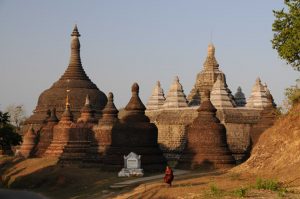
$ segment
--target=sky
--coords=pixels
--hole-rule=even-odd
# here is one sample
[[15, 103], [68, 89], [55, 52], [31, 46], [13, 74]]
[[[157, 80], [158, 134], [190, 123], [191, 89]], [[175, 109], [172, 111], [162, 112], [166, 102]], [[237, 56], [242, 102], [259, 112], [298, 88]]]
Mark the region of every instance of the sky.
[[178, 76], [187, 96], [195, 83], [197, 73], [201, 72], [207, 52], [207, 46], [211, 42], [216, 46], [216, 57], [220, 66], [220, 70], [225, 73], [229, 88], [234, 94], [239, 85], [248, 99], [257, 76], [261, 78], [262, 82], [266, 82], [278, 105], [282, 104], [285, 88], [295, 84], [295, 80], [299, 77], [299, 72], [295, 71], [278, 57], [277, 53], [272, 47], [271, 40], [273, 36], [272, 25], [274, 18], [272, 11], [284, 8], [283, 0], [253, 0], [249, 1], [233, 0], [222, 1], [218, 0], [101, 0], [80, 1], [76, 0], [62, 1], [58, 0], [0, 0], [0, 110], [4, 110], [8, 106], [12, 104], [24, 106], [28, 116], [34, 110], [40, 93], [51, 86], [64, 72], [68, 65], [70, 53], [70, 34], [77, 23], [80, 34], [82, 64], [88, 76], [104, 93], [113, 92], [117, 108], [125, 107], [131, 96], [131, 85], [135, 82], [139, 83], [141, 100], [146, 104], [156, 82], [159, 79], [166, 95], [175, 76]]

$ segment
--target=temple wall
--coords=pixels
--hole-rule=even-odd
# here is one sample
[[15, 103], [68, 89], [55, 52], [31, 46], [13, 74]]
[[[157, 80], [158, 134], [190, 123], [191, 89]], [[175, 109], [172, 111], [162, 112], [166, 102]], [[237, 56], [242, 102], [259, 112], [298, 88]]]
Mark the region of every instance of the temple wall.
[[[158, 142], [163, 152], [165, 157], [170, 161], [178, 160], [185, 146], [187, 139], [186, 130], [188, 125], [198, 116], [197, 107], [195, 108], [164, 109], [157, 111], [146, 111], [146, 115], [150, 118], [151, 122], [156, 123], [158, 130]], [[235, 108], [231, 108], [233, 109], [219, 110], [218, 109], [217, 116], [220, 120], [226, 127], [227, 141], [229, 147], [232, 152], [234, 157], [238, 163], [242, 162], [248, 157], [249, 151], [251, 147], [250, 134], [254, 124], [256, 124], [259, 119], [259, 111], [255, 110]]]
[[237, 163], [240, 163], [247, 158], [251, 145], [250, 140], [250, 133], [252, 126], [251, 124], [241, 124], [231, 123], [227, 123], [225, 124], [226, 130], [227, 141], [229, 148], [233, 154], [234, 158], [236, 159]]

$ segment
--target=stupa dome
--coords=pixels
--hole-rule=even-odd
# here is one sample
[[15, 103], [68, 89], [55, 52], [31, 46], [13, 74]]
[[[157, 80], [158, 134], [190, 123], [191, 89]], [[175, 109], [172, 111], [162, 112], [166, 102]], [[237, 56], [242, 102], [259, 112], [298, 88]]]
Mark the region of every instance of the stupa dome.
[[59, 119], [60, 118], [65, 108], [65, 102], [66, 96], [68, 93], [70, 106], [75, 120], [80, 116], [80, 111], [87, 95], [90, 97], [90, 103], [95, 113], [96, 118], [99, 119], [102, 110], [107, 102], [107, 98], [105, 94], [97, 88], [97, 87], [89, 78], [86, 74], [81, 63], [80, 52], [80, 44], [79, 40], [80, 34], [76, 25], [71, 35], [71, 52], [70, 61], [68, 66], [66, 70], [59, 80], [54, 83], [50, 88], [42, 92], [39, 97], [37, 105], [33, 115], [25, 122], [28, 124], [42, 124], [46, 116], [46, 112], [50, 109], [56, 108], [56, 112]]

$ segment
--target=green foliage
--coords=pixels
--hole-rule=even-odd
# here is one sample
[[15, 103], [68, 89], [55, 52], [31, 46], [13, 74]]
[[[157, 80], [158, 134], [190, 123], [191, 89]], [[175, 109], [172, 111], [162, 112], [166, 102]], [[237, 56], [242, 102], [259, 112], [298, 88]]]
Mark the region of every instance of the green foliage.
[[242, 198], [244, 198], [249, 190], [249, 188], [245, 187], [241, 187], [241, 188], [234, 190], [233, 193], [235, 196]]
[[223, 195], [223, 191], [214, 184], [213, 183], [210, 187], [210, 196], [215, 197], [221, 197]]
[[298, 103], [300, 103], [300, 88], [294, 87], [290, 87], [285, 89], [285, 94], [287, 98], [289, 105], [293, 105], [292, 106]]
[[10, 124], [9, 123], [9, 115], [6, 111], [6, 113], [2, 113], [0, 110], [0, 149], [9, 150], [11, 146], [20, 145], [22, 141], [22, 136], [17, 133], [15, 127]]
[[293, 67], [295, 70], [300, 71], [300, 0], [285, 0], [284, 2], [287, 8], [287, 12], [284, 8], [278, 11], [273, 11], [275, 18], [272, 28], [274, 34], [272, 42], [273, 48], [276, 49], [280, 57]]
[[258, 178], [256, 181], [255, 188], [261, 190], [265, 190], [278, 191], [280, 187], [280, 185], [277, 181], [270, 179], [266, 179]]

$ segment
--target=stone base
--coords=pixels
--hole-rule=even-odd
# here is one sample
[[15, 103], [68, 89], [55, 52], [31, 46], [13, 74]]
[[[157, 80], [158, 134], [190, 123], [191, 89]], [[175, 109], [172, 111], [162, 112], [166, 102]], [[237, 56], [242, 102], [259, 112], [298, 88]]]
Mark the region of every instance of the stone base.
[[123, 168], [118, 174], [118, 177], [129, 177], [133, 176], [138, 177], [142, 177], [144, 174], [143, 169], [127, 169]]

